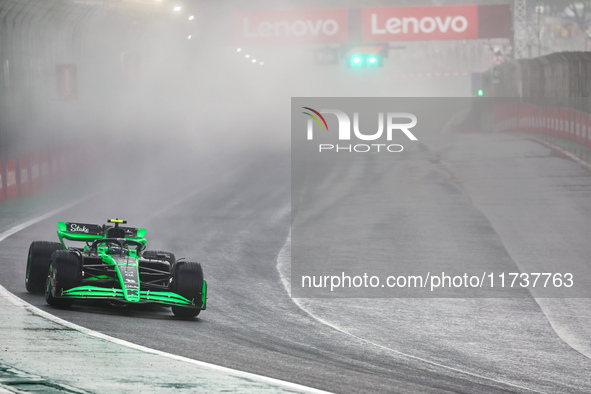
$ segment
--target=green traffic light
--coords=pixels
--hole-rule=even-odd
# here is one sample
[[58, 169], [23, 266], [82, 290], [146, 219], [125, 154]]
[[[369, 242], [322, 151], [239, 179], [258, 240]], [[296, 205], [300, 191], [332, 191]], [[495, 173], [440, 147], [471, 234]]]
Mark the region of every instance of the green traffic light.
[[375, 55], [359, 54], [354, 55], [350, 55], [347, 60], [349, 66], [357, 69], [362, 68], [370, 67], [374, 68], [381, 65], [381, 59], [379, 56]]
[[479, 89], [477, 93], [478, 96], [480, 97], [484, 96], [484, 91], [481, 89]]

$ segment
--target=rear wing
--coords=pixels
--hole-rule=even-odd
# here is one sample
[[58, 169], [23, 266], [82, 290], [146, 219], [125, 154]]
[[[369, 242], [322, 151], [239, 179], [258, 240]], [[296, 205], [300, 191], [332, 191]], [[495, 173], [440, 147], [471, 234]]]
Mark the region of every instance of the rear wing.
[[[106, 237], [106, 231], [112, 226], [72, 222], [66, 222], [58, 221], [58, 229], [57, 233], [60, 241], [63, 244], [64, 239], [72, 241], [88, 242], [92, 242]], [[119, 227], [125, 231], [125, 238], [143, 243], [145, 245], [146, 242], [145, 237], [147, 231], [145, 228]]]

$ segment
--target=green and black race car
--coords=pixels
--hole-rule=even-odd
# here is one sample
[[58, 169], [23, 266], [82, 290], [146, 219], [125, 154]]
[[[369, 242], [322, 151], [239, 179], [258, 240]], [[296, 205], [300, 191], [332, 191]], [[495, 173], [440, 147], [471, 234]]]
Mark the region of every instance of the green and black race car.
[[[180, 259], [176, 261], [173, 253], [146, 249], [145, 229], [119, 226], [128, 223], [124, 220], [114, 219], [107, 221], [113, 225], [102, 225], [67, 222], [58, 222], [57, 234], [60, 242], [35, 241], [31, 243], [28, 255], [25, 281], [27, 290], [31, 293], [45, 293], [46, 300], [50, 305], [66, 307], [71, 305], [75, 300], [98, 299], [124, 303], [154, 303], [171, 306], [174, 314], [179, 317], [188, 318], [194, 317], [206, 308], [207, 284], [204, 278], [201, 264]], [[86, 242], [84, 247], [67, 246], [64, 240]]]

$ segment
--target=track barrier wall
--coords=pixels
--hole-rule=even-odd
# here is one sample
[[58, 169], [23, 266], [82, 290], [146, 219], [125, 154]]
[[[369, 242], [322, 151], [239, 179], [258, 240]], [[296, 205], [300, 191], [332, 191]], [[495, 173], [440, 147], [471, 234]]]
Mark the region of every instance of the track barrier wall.
[[30, 180], [29, 174], [30, 170], [29, 165], [29, 156], [23, 156], [18, 160], [19, 168], [19, 196], [26, 196], [29, 192], [29, 188]]
[[496, 130], [502, 132], [521, 132], [533, 134], [547, 135], [571, 141], [591, 148], [591, 114], [589, 113], [567, 108], [539, 106], [527, 103], [504, 103], [496, 105], [495, 112], [495, 120]]
[[18, 184], [17, 177], [16, 160], [12, 159], [13, 160], [8, 160], [4, 162], [5, 172], [6, 176], [5, 177], [5, 186], [6, 194], [5, 196], [7, 200], [13, 199], [18, 197], [19, 193], [18, 192]]
[[[104, 149], [109, 149], [106, 144], [93, 140], [82, 143], [73, 143], [66, 146], [35, 152], [24, 153], [20, 155], [11, 155], [7, 157], [0, 157], [0, 202], [11, 200], [33, 194], [37, 194], [47, 189], [52, 185], [58, 184], [72, 178], [83, 175], [91, 168], [97, 167], [92, 163], [100, 163], [100, 156]], [[93, 149], [83, 151], [86, 145], [93, 146]]]
[[520, 132], [537, 136], [547, 139], [553, 139], [552, 143], [579, 151], [583, 148], [586, 159], [591, 153], [591, 52], [561, 52], [530, 59], [522, 59], [495, 66], [481, 75], [482, 88], [486, 96], [493, 98], [502, 98], [504, 102], [495, 105], [494, 128], [502, 132]]
[[539, 106], [527, 103], [514, 103], [496, 104], [494, 112], [494, 123], [496, 131], [513, 133], [518, 132], [544, 140], [554, 146], [573, 154], [584, 162], [591, 163], [591, 113], [568, 108], [552, 106]]

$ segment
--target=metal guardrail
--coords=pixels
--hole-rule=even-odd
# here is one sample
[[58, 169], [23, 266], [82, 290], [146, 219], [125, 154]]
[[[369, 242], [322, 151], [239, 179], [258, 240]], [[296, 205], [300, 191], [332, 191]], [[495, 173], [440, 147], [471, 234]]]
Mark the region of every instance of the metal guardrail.
[[560, 52], [533, 59], [524, 59], [496, 66], [482, 74], [482, 82], [484, 90], [494, 97], [514, 97], [521, 98], [525, 102], [537, 105], [542, 105], [547, 102], [547, 98], [554, 98], [555, 105], [560, 99], [564, 99], [562, 104], [558, 102], [559, 105], [583, 111], [591, 112], [591, 52]]

